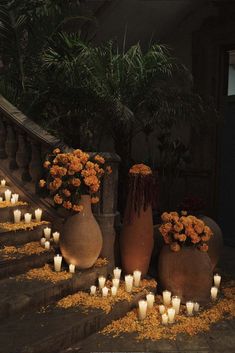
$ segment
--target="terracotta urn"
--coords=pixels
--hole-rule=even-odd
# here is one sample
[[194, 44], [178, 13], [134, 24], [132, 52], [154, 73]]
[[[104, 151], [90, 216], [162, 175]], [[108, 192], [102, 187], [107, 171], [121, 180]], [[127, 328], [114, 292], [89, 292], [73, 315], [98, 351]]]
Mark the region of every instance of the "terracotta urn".
[[79, 269], [87, 269], [93, 266], [95, 262], [99, 256], [101, 251], [103, 242], [100, 228], [92, 212], [91, 207], [91, 201], [89, 195], [82, 195], [80, 203], [83, 207], [83, 209], [81, 212], [71, 216], [67, 219], [63, 227], [61, 240], [60, 243], [61, 252], [65, 260], [69, 264], [74, 264]]
[[150, 168], [144, 165], [133, 166], [147, 171], [147, 175], [129, 173], [129, 190], [124, 217], [123, 226], [120, 236], [120, 249], [122, 266], [124, 273], [131, 274], [136, 270], [141, 270], [142, 275], [146, 275], [148, 271], [154, 243], [153, 234], [152, 202], [154, 197], [154, 181], [151, 170]]
[[187, 301], [195, 301], [205, 305], [210, 299], [210, 291], [213, 280], [213, 270], [210, 258], [208, 254], [197, 249], [192, 246], [182, 247], [180, 251], [176, 252], [173, 252], [168, 245], [164, 245], [159, 256], [158, 269], [158, 279], [161, 290], [169, 290], [172, 294], [180, 297], [183, 304]]
[[213, 233], [213, 235], [209, 241], [208, 244], [208, 254], [211, 260], [213, 269], [215, 268], [218, 263], [223, 247], [223, 237], [221, 229], [215, 221], [209, 217], [202, 215], [198, 217], [203, 220], [206, 225], [210, 227]]

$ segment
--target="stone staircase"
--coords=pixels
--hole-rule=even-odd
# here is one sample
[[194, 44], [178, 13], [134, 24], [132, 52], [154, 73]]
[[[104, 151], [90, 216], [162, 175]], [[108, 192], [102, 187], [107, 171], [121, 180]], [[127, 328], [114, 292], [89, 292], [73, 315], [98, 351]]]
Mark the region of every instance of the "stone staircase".
[[[17, 353], [36, 352], [51, 353], [65, 350], [98, 331], [115, 319], [119, 318], [127, 313], [144, 293], [135, 294], [131, 302], [125, 301], [119, 302], [113, 306], [112, 310], [107, 315], [103, 310], [93, 309], [85, 310], [79, 306], [68, 308], [62, 308], [57, 305], [57, 301], [81, 290], [88, 291], [91, 285], [95, 284], [99, 275], [108, 276], [108, 265], [95, 266], [89, 270], [77, 271], [73, 274], [69, 274], [67, 264], [63, 264], [62, 272], [56, 274], [53, 270], [53, 256], [60, 251], [58, 245], [51, 243], [51, 250], [45, 250], [40, 243], [44, 227], [52, 226], [52, 231], [56, 231], [53, 220], [39, 224], [32, 229], [22, 230], [3, 229], [3, 222], [14, 226], [12, 214], [14, 209], [20, 207], [16, 206], [8, 208], [7, 212], [0, 208], [0, 331], [0, 353]], [[24, 195], [20, 195], [20, 200], [28, 202], [21, 209], [22, 213], [33, 212], [37, 205], [32, 204]], [[7, 178], [7, 187], [14, 192], [14, 186]], [[0, 196], [2, 196], [5, 189], [0, 187]]]

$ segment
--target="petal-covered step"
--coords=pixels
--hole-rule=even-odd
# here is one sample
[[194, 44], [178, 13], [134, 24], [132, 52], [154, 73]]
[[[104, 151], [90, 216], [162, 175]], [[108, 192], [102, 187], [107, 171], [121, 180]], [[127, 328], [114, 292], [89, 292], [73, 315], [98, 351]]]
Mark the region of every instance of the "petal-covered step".
[[49, 250], [49, 251], [42, 247], [39, 241], [34, 242], [30, 242], [20, 246], [5, 246], [2, 248], [0, 248], [0, 279], [22, 273], [33, 267], [34, 268], [41, 267], [47, 262], [53, 260], [54, 253], [53, 249]]
[[40, 268], [34, 268], [23, 274], [7, 279], [0, 281], [0, 318], [5, 319], [18, 312], [24, 312], [28, 310], [33, 310], [33, 308], [47, 305], [54, 300], [82, 289], [88, 289], [97, 279], [99, 275], [107, 275], [107, 265], [101, 265], [97, 263], [90, 269], [77, 272], [73, 274], [63, 271], [56, 273], [53, 268], [53, 264], [46, 264]]
[[[92, 307], [92, 296], [90, 307], [83, 306], [81, 302], [76, 306], [76, 296], [80, 297], [80, 292], [75, 295], [65, 298], [51, 306], [44, 308], [36, 312], [21, 316], [17, 316], [7, 321], [3, 322], [0, 326], [1, 353], [10, 353], [14, 352], [21, 353], [57, 353], [63, 349], [72, 345], [76, 342], [83, 339], [100, 330], [113, 321], [122, 317], [135, 306], [137, 305], [138, 301], [146, 295], [146, 291], [141, 288], [139, 292], [134, 293], [130, 298], [120, 298], [113, 302], [109, 310], [98, 309], [97, 307]], [[100, 298], [100, 301], [106, 302], [107, 298]]]
[[43, 221], [39, 222], [32, 222], [28, 224], [26, 224], [23, 222], [16, 224], [7, 222], [3, 223], [0, 223], [0, 246], [6, 245], [10, 246], [11, 245], [15, 246], [16, 245], [24, 244], [27, 242], [35, 241], [37, 240], [39, 241], [43, 234], [43, 229], [47, 227], [50, 227], [50, 223], [46, 221]]
[[27, 202], [21, 201], [16, 202], [18, 203], [13, 204], [10, 202], [6, 201], [2, 201], [1, 203], [0, 201], [0, 223], [7, 222], [14, 222], [14, 211], [16, 210], [20, 210], [23, 218], [23, 216], [26, 212], [27, 214], [28, 208], [29, 206]]

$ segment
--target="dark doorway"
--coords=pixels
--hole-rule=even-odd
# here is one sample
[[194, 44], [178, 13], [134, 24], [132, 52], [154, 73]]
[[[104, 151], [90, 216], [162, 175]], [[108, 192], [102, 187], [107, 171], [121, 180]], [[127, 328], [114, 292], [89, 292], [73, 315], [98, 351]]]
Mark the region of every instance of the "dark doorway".
[[224, 116], [221, 128], [220, 149], [219, 177], [218, 220], [223, 231], [226, 243], [228, 243], [235, 246], [235, 232], [234, 228], [235, 212], [235, 50], [226, 51], [227, 67], [225, 67], [227, 77], [226, 82], [224, 102]]

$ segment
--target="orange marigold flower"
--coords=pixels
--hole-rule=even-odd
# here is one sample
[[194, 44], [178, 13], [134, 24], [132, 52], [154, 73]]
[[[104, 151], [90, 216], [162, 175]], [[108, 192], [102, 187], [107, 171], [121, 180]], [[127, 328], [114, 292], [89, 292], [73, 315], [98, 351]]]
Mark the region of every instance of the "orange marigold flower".
[[86, 169], [94, 168], [95, 166], [95, 164], [93, 162], [89, 161], [87, 161], [86, 166], [85, 164]]
[[171, 220], [171, 215], [169, 213], [165, 212], [161, 215], [161, 218], [164, 223], [165, 222], [170, 222]]
[[109, 176], [112, 172], [112, 170], [111, 166], [107, 166], [106, 168], [106, 172]]
[[182, 223], [178, 222], [174, 225], [174, 229], [177, 233], [178, 232], [182, 231], [184, 227]]
[[188, 237], [184, 234], [179, 234], [178, 240], [182, 242], [184, 242], [187, 238]]
[[170, 249], [175, 252], [176, 252], [180, 251], [181, 247], [180, 246], [177, 242], [174, 242], [170, 245]]
[[72, 203], [69, 201], [64, 201], [63, 203], [63, 207], [67, 209], [71, 209], [72, 207]]
[[47, 161], [44, 162], [43, 167], [45, 168], [49, 168], [49, 167], [51, 164], [51, 162], [47, 160]]
[[55, 148], [53, 151], [53, 154], [59, 154], [61, 152], [59, 148]]
[[56, 159], [57, 164], [58, 163], [61, 163], [65, 165], [69, 162], [69, 154], [63, 153], [62, 154], [58, 154], [55, 159]]
[[203, 252], [207, 252], [208, 250], [208, 245], [204, 243], [203, 244], [199, 246], [199, 250]]
[[63, 200], [59, 194], [56, 194], [54, 197], [54, 202], [57, 204], [61, 205], [63, 202]]
[[81, 212], [83, 210], [83, 206], [81, 205], [73, 205], [72, 209], [76, 212]]
[[70, 181], [70, 182], [73, 186], [78, 187], [81, 185], [81, 180], [78, 178], [72, 178]]
[[100, 155], [96, 155], [94, 158], [95, 160], [102, 164], [106, 163], [105, 162], [105, 159], [101, 156]]
[[50, 174], [54, 177], [58, 176], [61, 177], [65, 176], [67, 173], [67, 169], [62, 167], [57, 166], [59, 165], [54, 165], [50, 170]]
[[43, 179], [42, 178], [39, 182], [39, 186], [40, 188], [44, 188], [46, 184], [46, 181]]
[[72, 161], [70, 164], [69, 169], [70, 171], [79, 172], [83, 169], [83, 167], [82, 163], [81, 163], [77, 161]]
[[211, 236], [208, 234], [204, 234], [206, 235], [201, 236], [201, 240], [205, 242], [208, 242], [210, 240]]
[[152, 172], [151, 168], [144, 164], [138, 164], [134, 165], [130, 168], [129, 173], [132, 174], [137, 174], [144, 175], [144, 176], [152, 174]]
[[206, 226], [205, 225], [204, 230], [205, 234], [211, 236], [213, 235], [213, 233], [210, 227]]
[[71, 192], [67, 189], [63, 189], [62, 191], [65, 196], [67, 197], [71, 196]]
[[84, 180], [85, 185], [89, 186], [96, 185], [100, 182], [99, 181], [97, 177], [95, 176], [87, 176], [89, 177], [85, 177]]
[[99, 190], [100, 184], [96, 184], [98, 185], [94, 185], [90, 186], [90, 189], [91, 193], [95, 193]]
[[194, 226], [194, 230], [199, 234], [203, 233], [204, 227], [204, 225], [200, 223], [196, 223]]
[[99, 201], [99, 197], [91, 197], [91, 203], [94, 204], [98, 203]]
[[58, 189], [62, 184], [62, 180], [58, 178], [55, 178], [49, 185], [49, 189], [52, 191], [54, 191]]

